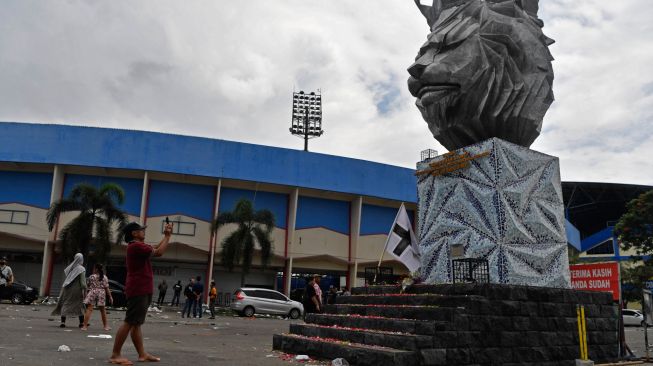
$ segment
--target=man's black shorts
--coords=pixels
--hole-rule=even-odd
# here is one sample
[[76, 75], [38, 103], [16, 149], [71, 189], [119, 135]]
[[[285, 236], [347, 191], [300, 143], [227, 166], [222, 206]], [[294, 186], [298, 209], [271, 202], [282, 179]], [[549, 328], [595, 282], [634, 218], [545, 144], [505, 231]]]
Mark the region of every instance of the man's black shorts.
[[125, 317], [125, 322], [131, 325], [142, 325], [145, 321], [146, 316], [148, 308], [151, 303], [152, 299], [152, 294], [144, 295], [134, 296], [127, 299], [127, 309]]

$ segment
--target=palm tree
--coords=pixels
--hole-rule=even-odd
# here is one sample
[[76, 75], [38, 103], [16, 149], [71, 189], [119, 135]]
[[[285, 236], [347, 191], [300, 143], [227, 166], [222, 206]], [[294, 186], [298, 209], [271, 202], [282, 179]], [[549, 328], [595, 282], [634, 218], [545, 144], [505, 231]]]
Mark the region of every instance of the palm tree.
[[59, 238], [62, 243], [62, 250], [64, 258], [68, 261], [72, 259], [75, 253], [80, 252], [88, 259], [90, 243], [95, 243], [94, 257], [97, 262], [103, 263], [110, 252], [112, 240], [112, 227], [117, 222], [121, 228], [127, 221], [127, 216], [119, 207], [124, 201], [125, 192], [119, 185], [112, 183], [107, 183], [97, 188], [84, 182], [75, 186], [67, 197], [52, 204], [47, 213], [47, 222], [49, 230], [52, 231], [62, 213], [71, 212], [80, 212], [77, 216], [60, 231]]
[[237, 224], [238, 228], [227, 236], [221, 243], [222, 251], [222, 265], [231, 272], [236, 265], [242, 265], [241, 286], [243, 286], [245, 281], [245, 275], [249, 272], [251, 265], [256, 243], [258, 243], [261, 253], [261, 265], [265, 268], [269, 262], [273, 248], [273, 243], [270, 236], [274, 227], [274, 216], [271, 211], [266, 209], [254, 211], [252, 203], [246, 199], [241, 199], [236, 204], [232, 212], [220, 213], [213, 223], [211, 229], [213, 233], [217, 233], [218, 229], [227, 224]]

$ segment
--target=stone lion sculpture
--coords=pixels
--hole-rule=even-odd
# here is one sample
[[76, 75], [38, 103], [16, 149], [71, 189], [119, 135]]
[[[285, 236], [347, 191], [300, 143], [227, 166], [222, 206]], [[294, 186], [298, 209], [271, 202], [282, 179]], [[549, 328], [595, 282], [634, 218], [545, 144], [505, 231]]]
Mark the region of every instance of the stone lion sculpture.
[[453, 150], [495, 137], [527, 147], [531, 145], [540, 133], [544, 115], [554, 99], [552, 90], [553, 74], [551, 62], [553, 58], [548, 49], [553, 40], [545, 36], [542, 31], [543, 22], [537, 18], [538, 0], [433, 0], [433, 6], [422, 5], [419, 0], [414, 0], [426, 18], [431, 30], [426, 43], [421, 47], [414, 64], [408, 68], [410, 76], [408, 83], [411, 94], [417, 98], [416, 104], [434, 136], [446, 149]]

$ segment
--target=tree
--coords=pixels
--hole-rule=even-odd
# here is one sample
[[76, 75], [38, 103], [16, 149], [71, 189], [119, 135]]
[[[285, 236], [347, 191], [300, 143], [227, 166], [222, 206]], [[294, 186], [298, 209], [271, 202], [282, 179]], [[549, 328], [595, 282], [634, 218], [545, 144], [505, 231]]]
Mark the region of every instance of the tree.
[[635, 248], [638, 254], [643, 255], [653, 253], [653, 190], [642, 194], [637, 198], [630, 201], [626, 207], [627, 211], [619, 220], [615, 227], [615, 232], [626, 250]]
[[222, 250], [221, 257], [223, 266], [227, 268], [231, 273], [236, 265], [242, 266], [241, 283], [242, 287], [245, 283], [245, 276], [249, 271], [251, 266], [256, 242], [260, 248], [262, 268], [266, 267], [270, 259], [273, 248], [273, 243], [270, 236], [274, 227], [274, 216], [271, 211], [265, 209], [261, 210], [255, 211], [251, 202], [246, 199], [241, 199], [236, 204], [233, 211], [219, 214], [213, 223], [211, 229], [213, 233], [217, 233], [218, 229], [227, 224], [235, 224], [239, 226], [232, 232], [221, 243]]
[[75, 186], [67, 197], [52, 204], [47, 213], [48, 230], [52, 231], [62, 213], [71, 212], [79, 212], [79, 214], [62, 229], [59, 235], [61, 241], [64, 260], [71, 261], [75, 253], [80, 252], [88, 259], [91, 243], [95, 245], [94, 257], [97, 262], [103, 263], [110, 252], [112, 241], [112, 228], [117, 222], [120, 228], [127, 223], [127, 216], [118, 206], [124, 202], [124, 191], [119, 185], [112, 183], [106, 183], [99, 188], [83, 183]]
[[629, 302], [640, 302], [642, 299], [642, 289], [646, 288], [646, 282], [650, 281], [653, 277], [653, 264], [650, 260], [636, 263], [634, 261], [631, 266], [622, 264], [621, 267], [622, 295], [623, 299]]

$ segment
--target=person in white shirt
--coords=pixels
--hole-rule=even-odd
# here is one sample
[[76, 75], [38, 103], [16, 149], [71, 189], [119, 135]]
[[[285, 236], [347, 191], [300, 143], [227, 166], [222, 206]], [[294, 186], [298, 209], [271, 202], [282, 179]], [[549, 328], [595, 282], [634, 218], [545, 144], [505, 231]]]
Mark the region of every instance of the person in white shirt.
[[7, 264], [7, 257], [3, 256], [0, 260], [0, 299], [8, 297], [8, 293], [10, 287], [14, 281], [14, 278], [12, 270]]

